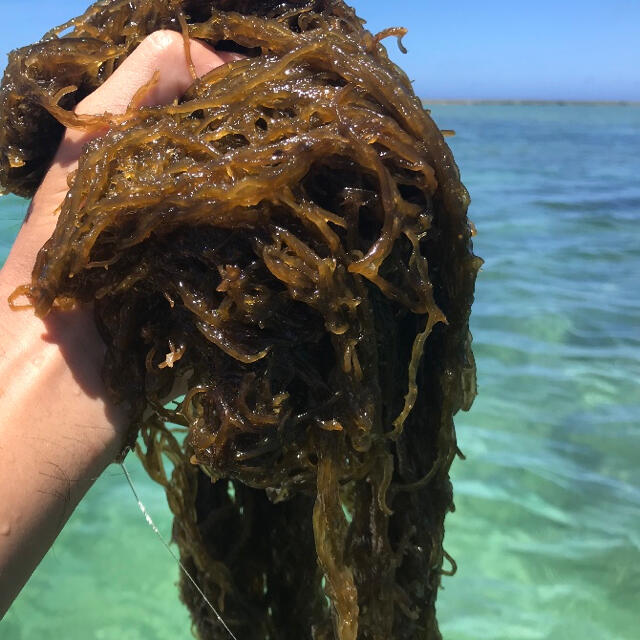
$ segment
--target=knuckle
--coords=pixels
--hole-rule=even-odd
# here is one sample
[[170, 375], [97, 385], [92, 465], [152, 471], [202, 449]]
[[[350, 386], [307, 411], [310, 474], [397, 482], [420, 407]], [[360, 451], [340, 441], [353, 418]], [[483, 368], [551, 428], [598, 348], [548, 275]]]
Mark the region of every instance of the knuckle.
[[146, 37], [143, 44], [155, 52], [165, 52], [173, 50], [178, 42], [182, 40], [182, 35], [174, 31], [162, 29], [152, 33]]

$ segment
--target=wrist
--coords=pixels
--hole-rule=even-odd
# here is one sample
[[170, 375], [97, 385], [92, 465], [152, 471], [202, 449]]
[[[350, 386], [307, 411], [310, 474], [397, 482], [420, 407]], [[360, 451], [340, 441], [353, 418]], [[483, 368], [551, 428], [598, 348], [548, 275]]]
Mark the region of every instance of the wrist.
[[[120, 450], [121, 438], [115, 423], [108, 419], [109, 407], [100, 397], [88, 395], [63, 354], [63, 347], [50, 340], [55, 332], [47, 323], [28, 312], [12, 312], [4, 300], [0, 300], [0, 323], [3, 328], [0, 351], [0, 449], [4, 452], [0, 473], [0, 486], [6, 487], [0, 505], [0, 517], [5, 533], [0, 542], [0, 618], [45, 553], [83, 496]], [[92, 318], [69, 317], [69, 328], [78, 330]]]

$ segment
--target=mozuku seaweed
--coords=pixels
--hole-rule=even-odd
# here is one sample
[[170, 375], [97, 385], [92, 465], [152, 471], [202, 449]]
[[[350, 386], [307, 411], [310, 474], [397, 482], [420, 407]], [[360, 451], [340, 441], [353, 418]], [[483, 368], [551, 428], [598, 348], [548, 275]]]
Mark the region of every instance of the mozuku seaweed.
[[[40, 42], [11, 53], [0, 94], [0, 185], [16, 194], [31, 197], [52, 159], [65, 126], [108, 131], [85, 146], [50, 240], [42, 248], [26, 291], [38, 316], [79, 303], [93, 303], [98, 327], [107, 345], [103, 374], [111, 396], [130, 407], [130, 435], [150, 476], [164, 486], [174, 518], [173, 533], [182, 561], [240, 639], [432, 640], [440, 637], [434, 607], [441, 578], [455, 566], [443, 549], [444, 517], [453, 507], [449, 470], [457, 451], [453, 415], [470, 406], [477, 389], [468, 323], [479, 259], [472, 254], [467, 194], [450, 150], [403, 72], [390, 60], [380, 40], [405, 33], [397, 27], [373, 36], [352, 9], [339, 0], [101, 0], [77, 18], [47, 33]], [[76, 117], [73, 106], [103, 83], [147, 35], [165, 28], [247, 56], [210, 72], [173, 105], [129, 110], [124, 116]], [[227, 634], [188, 579], [179, 586], [200, 639], [222, 640]]]

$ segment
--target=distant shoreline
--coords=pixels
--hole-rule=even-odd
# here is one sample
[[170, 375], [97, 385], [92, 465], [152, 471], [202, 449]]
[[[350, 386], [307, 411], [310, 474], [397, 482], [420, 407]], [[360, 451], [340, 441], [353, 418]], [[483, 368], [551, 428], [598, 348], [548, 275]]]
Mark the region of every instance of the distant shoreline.
[[592, 101], [570, 100], [517, 100], [505, 99], [501, 100], [477, 99], [430, 99], [422, 98], [423, 105], [480, 105], [503, 106], [621, 106], [640, 107], [640, 101]]

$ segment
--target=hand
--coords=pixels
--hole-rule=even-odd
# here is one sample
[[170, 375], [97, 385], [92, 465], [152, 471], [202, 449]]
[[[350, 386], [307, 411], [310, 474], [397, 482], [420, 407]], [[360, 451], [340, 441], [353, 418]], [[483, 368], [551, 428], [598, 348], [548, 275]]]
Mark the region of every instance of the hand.
[[[119, 452], [128, 426], [123, 410], [111, 404], [106, 394], [100, 373], [105, 349], [88, 308], [63, 314], [51, 313], [44, 321], [29, 313], [12, 312], [5, 301], [16, 287], [29, 282], [37, 253], [55, 229], [56, 213], [68, 190], [67, 177], [76, 168], [83, 145], [101, 133], [67, 129], [51, 166], [32, 201], [29, 212], [0, 276], [0, 456], [0, 619], [36, 567], [87, 490]], [[93, 115], [124, 113], [139, 90], [159, 74], [156, 81], [143, 96], [138, 106], [165, 105], [180, 97], [193, 82], [192, 70], [187, 63], [182, 34], [160, 30], [147, 37], [102, 86], [78, 104], [75, 113]], [[197, 77], [240, 56], [216, 51], [199, 40], [190, 41], [190, 53]]]

